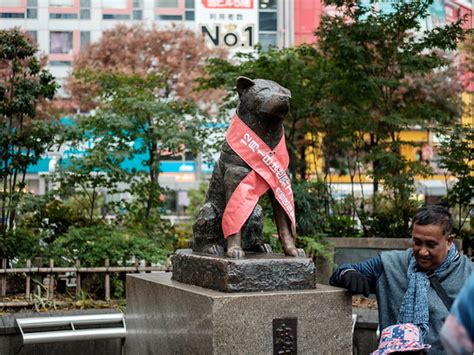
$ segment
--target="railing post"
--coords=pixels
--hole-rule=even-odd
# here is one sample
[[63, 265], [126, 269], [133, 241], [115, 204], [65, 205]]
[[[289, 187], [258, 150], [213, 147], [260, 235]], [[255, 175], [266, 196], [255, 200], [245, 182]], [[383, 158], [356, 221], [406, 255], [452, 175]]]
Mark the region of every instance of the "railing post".
[[81, 285], [81, 275], [79, 271], [80, 265], [80, 261], [81, 260], [77, 259], [75, 265], [76, 263], [76, 298], [78, 298], [80, 297]]
[[[40, 274], [36, 273], [34, 274], [33, 275], [33, 279], [37, 282], [36, 293], [38, 297], [41, 297], [41, 290], [40, 283], [42, 286], [43, 282], [43, 278]], [[35, 257], [34, 262], [34, 267], [36, 268], [40, 268], [42, 265], [42, 258], [40, 257]]]
[[[26, 275], [25, 294], [25, 298], [28, 302], [29, 301], [31, 296], [30, 297], [31, 279], [30, 272], [27, 272]], [[29, 258], [26, 262], [26, 267], [30, 269], [31, 269], [31, 261]]]
[[[105, 299], [106, 301], [110, 301], [110, 274], [107, 270], [105, 274]], [[108, 270], [108, 268], [110, 265], [110, 260], [107, 258], [105, 261], [105, 266]]]
[[50, 259], [50, 265], [51, 273], [49, 274], [49, 278], [48, 295], [48, 299], [53, 299], [54, 297], [54, 281], [55, 281], [53, 269], [54, 269], [54, 260], [52, 259]]
[[[6, 277], [6, 273], [5, 273], [1, 275], [1, 296], [4, 297], [6, 296], [6, 290], [7, 286]], [[2, 258], [2, 269], [6, 270], [7, 263], [7, 259], [6, 258]]]

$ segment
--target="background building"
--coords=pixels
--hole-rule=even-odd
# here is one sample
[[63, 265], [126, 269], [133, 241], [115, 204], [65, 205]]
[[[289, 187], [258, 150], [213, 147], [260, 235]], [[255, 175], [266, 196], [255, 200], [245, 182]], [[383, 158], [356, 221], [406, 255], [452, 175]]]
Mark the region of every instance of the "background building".
[[[231, 53], [241, 50], [249, 50], [259, 42], [264, 49], [271, 45], [286, 47], [315, 41], [314, 30], [319, 26], [322, 14], [330, 14], [332, 9], [324, 7], [322, 0], [0, 0], [0, 29], [21, 28], [37, 41], [40, 51], [46, 55], [48, 68], [61, 84], [70, 73], [74, 57], [88, 44], [99, 39], [103, 32], [121, 23], [164, 27], [174, 25], [180, 25], [191, 28], [205, 36], [210, 46], [221, 46], [229, 48]], [[201, 173], [209, 173], [210, 169], [184, 157], [182, 161], [163, 161], [161, 179], [162, 184], [178, 191], [185, 191], [198, 186]], [[465, 28], [472, 28], [472, 0], [435, 0], [430, 9], [430, 15], [422, 26], [426, 28], [446, 24], [466, 16]], [[49, 172], [53, 171], [56, 163], [68, 149], [61, 152], [51, 152], [35, 166], [28, 170], [29, 190], [41, 194], [47, 191], [48, 185], [45, 180]], [[424, 144], [424, 150], [418, 151], [408, 147], [404, 153], [408, 159], [430, 160], [436, 164], [436, 137], [430, 132], [414, 129], [403, 133], [405, 139]], [[463, 97], [466, 107], [463, 119], [465, 123], [474, 122], [472, 107], [474, 84], [467, 73], [464, 79], [465, 89]], [[418, 183], [422, 192], [443, 196], [446, 190], [444, 178], [436, 177], [431, 181]], [[347, 189], [349, 177], [334, 176], [332, 183], [344, 194]], [[391, 11], [392, 0], [366, 2], [382, 11]], [[178, 205], [187, 203], [187, 194], [178, 192]], [[67, 98], [67, 93], [60, 89], [59, 95]]]
[[203, 33], [208, 39], [209, 45], [222, 46], [239, 50], [253, 47], [258, 41], [264, 48], [270, 45], [289, 46], [310, 39], [312, 32], [317, 24], [321, 10], [321, 1], [307, 0], [266, 0], [0, 0], [0, 29], [7, 29], [17, 27], [26, 31], [36, 40], [41, 51], [48, 56], [48, 67], [61, 84], [70, 71], [72, 62], [81, 49], [101, 37], [103, 31], [110, 29], [119, 23], [163, 26], [182, 25]]

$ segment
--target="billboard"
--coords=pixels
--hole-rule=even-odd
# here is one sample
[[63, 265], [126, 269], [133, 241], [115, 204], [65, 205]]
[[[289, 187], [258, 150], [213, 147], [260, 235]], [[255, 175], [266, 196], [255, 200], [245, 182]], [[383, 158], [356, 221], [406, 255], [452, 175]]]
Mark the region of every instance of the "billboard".
[[251, 48], [256, 44], [258, 31], [258, 0], [197, 0], [195, 6], [195, 11], [197, 31], [203, 34], [210, 46], [223, 47], [230, 49], [247, 49]]

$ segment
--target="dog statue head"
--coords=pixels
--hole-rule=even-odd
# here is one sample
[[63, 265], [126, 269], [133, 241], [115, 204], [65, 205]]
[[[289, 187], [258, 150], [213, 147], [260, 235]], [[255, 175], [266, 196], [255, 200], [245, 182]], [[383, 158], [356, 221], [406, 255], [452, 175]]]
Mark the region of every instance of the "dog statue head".
[[253, 130], [260, 135], [263, 136], [274, 134], [280, 135], [281, 131], [282, 123], [289, 111], [290, 107], [291, 92], [287, 89], [275, 82], [270, 80], [258, 79], [253, 80], [246, 77], [240, 76], [237, 80], [236, 84], [239, 97], [239, 103], [237, 109], [237, 113], [242, 120]]

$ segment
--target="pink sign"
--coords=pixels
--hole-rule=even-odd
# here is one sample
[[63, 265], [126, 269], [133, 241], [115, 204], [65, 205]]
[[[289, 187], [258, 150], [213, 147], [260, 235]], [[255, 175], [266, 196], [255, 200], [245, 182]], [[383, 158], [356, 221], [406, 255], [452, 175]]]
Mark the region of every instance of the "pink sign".
[[210, 9], [253, 9], [253, 1], [255, 0], [201, 0], [203, 5], [207, 8]]

